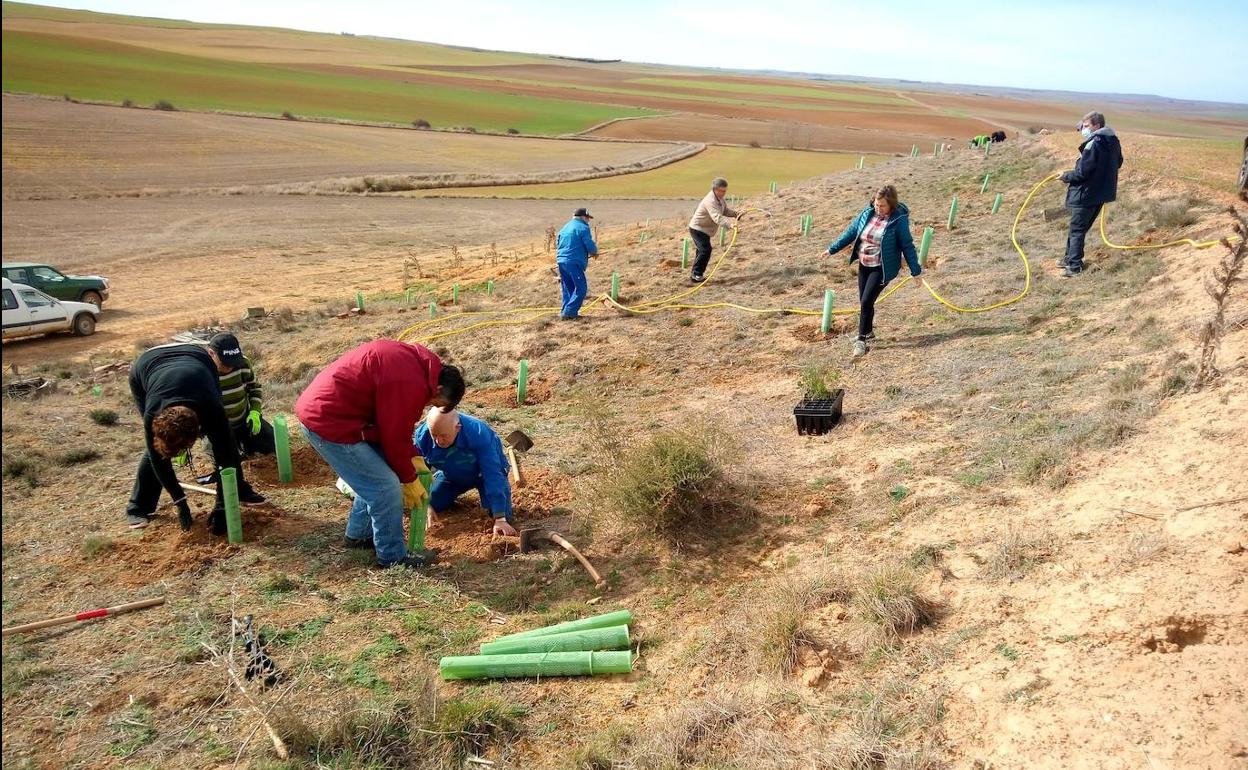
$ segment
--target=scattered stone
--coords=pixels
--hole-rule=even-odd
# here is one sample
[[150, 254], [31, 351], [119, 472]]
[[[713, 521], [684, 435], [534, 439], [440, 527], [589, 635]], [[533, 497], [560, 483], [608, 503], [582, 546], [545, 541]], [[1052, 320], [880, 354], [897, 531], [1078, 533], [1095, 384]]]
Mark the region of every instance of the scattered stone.
[[1238, 554], [1244, 552], [1245, 548], [1239, 535], [1233, 535], [1224, 540], [1224, 549], [1227, 554]]

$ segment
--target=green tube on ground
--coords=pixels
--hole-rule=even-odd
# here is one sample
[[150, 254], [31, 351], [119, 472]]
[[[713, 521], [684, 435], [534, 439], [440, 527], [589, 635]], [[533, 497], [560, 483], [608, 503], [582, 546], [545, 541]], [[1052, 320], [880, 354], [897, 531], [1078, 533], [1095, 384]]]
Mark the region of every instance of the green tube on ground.
[[990, 173], [986, 173], [981, 187], [981, 194], [986, 192], [989, 184], [990, 178]]
[[631, 651], [583, 652], [563, 652], [475, 656], [452, 656], [440, 658], [439, 665], [441, 675], [444, 680], [554, 676], [580, 676], [630, 673], [632, 661]]
[[286, 417], [282, 414], [278, 414], [274, 419], [274, 428], [275, 448], [279, 478], [282, 483], [290, 483], [293, 479], [293, 473], [289, 441], [289, 432]]
[[413, 301], [413, 289], [409, 287], [406, 290], [406, 301], [407, 305], [411, 305]]
[[452, 303], [457, 305], [458, 301], [459, 291], [459, 285], [454, 283], [452, 294]]
[[494, 279], [488, 279], [486, 285], [486, 294], [492, 296], [494, 292]]
[[[408, 551], [412, 553], [418, 553], [425, 550], [425, 542], [427, 522], [428, 496], [426, 495], [425, 503], [411, 507], [409, 514], [409, 524]], [[432, 483], [432, 472], [420, 472], [418, 475], [418, 479], [428, 493]]]
[[243, 538], [236, 469], [232, 468], [223, 468], [220, 472], [222, 492], [224, 497], [224, 506], [226, 518], [228, 542], [233, 543], [241, 543]]
[[620, 284], [620, 280], [618, 272], [612, 272], [611, 279], [610, 296], [613, 301], [618, 301]]
[[922, 236], [918, 255], [918, 259], [921, 266], [925, 265], [928, 253], [934, 234], [934, 229], [930, 227], [925, 227]]
[[682, 239], [682, 269], [687, 261], [690, 245], [690, 239], [686, 237]]
[[821, 325], [821, 334], [826, 335], [830, 332], [835, 294], [833, 289], [827, 289], [825, 292]]
[[992, 206], [991, 213], [997, 214], [1003, 201], [1003, 193], [997, 193]]
[[430, 302], [429, 307], [429, 314], [430, 318], [435, 318], [437, 315], [437, 306], [436, 302]]
[[722, 248], [725, 244], [726, 238], [726, 234], [727, 230], [721, 227], [719, 231], [719, 244]]
[[529, 363], [526, 358], [519, 361], [519, 369], [517, 381], [517, 401], [518, 405], [524, 405], [527, 392], [527, 384], [529, 373]]
[[912, 144], [911, 158], [918, 155], [918, 149], [917, 144]]
[[951, 230], [954, 228], [958, 206], [958, 199], [956, 193], [953, 197], [947, 222], [947, 227]]
[[630, 625], [634, 619], [630, 610], [619, 610], [605, 614], [557, 624], [527, 631], [511, 634], [501, 637], [494, 641], [499, 641], [525, 637], [543, 636], [551, 634], [602, 628], [619, 625]]
[[933, 155], [935, 158], [938, 154], [939, 150], [939, 143], [934, 143]]
[[860, 156], [857, 166], [858, 169], [860, 170], [864, 168], [865, 156]]
[[583, 651], [626, 650], [630, 648], [629, 630], [626, 624], [608, 627], [537, 636], [502, 639], [481, 644], [480, 655], [495, 655]]
[[364, 298], [362, 292], [357, 291], [356, 300], [356, 304], [357, 308], [360, 312], [364, 312]]

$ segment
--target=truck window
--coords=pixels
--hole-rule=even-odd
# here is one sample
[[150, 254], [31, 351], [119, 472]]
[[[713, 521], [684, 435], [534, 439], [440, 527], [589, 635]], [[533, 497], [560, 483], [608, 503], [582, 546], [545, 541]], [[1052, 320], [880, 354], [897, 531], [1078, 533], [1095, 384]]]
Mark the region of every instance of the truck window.
[[29, 283], [29, 276], [26, 269], [14, 269], [5, 270], [7, 277], [15, 283]]
[[41, 281], [50, 282], [59, 282], [65, 280], [65, 276], [50, 268], [44, 267], [39, 267], [32, 270], [35, 277]]
[[28, 307], [44, 307], [52, 305], [53, 301], [48, 297], [40, 292], [33, 290], [19, 290], [23, 300]]
[[17, 309], [17, 303], [16, 298], [12, 290], [8, 289], [3, 289], [3, 310]]

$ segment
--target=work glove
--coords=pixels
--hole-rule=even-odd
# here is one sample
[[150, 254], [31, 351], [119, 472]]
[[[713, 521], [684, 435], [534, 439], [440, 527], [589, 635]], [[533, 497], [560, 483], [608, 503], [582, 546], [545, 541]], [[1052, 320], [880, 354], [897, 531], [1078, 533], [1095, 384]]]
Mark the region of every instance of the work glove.
[[412, 458], [412, 465], [418, 474], [425, 473], [432, 473], [422, 456], [416, 456]]
[[172, 464], [176, 467], [186, 467], [190, 462], [190, 450], [188, 449], [172, 458]]
[[403, 507], [408, 510], [423, 504], [427, 499], [428, 495], [427, 491], [418, 479], [409, 483], [401, 484]]
[[253, 436], [260, 434], [262, 424], [260, 411], [256, 410], [252, 410], [247, 414], [246, 421], [250, 429], [250, 434]]
[[189, 504], [184, 497], [176, 503], [176, 507], [178, 515], [179, 525], [183, 531], [189, 531], [192, 527], [193, 523], [192, 514]]

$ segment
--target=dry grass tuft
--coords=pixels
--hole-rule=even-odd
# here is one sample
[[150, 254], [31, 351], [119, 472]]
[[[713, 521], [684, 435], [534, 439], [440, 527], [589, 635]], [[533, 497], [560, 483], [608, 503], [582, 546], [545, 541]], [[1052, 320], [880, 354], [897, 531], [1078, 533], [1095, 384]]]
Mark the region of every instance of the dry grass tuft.
[[993, 543], [992, 550], [986, 562], [985, 575], [992, 579], [1019, 579], [1036, 566], [1050, 560], [1056, 552], [1054, 536], [1051, 532], [1011, 527]]
[[852, 605], [859, 619], [876, 628], [885, 641], [893, 641], [932, 623], [935, 617], [935, 604], [921, 595], [918, 584], [920, 575], [911, 567], [898, 565], [883, 565], [867, 573], [855, 589], [852, 599]]

